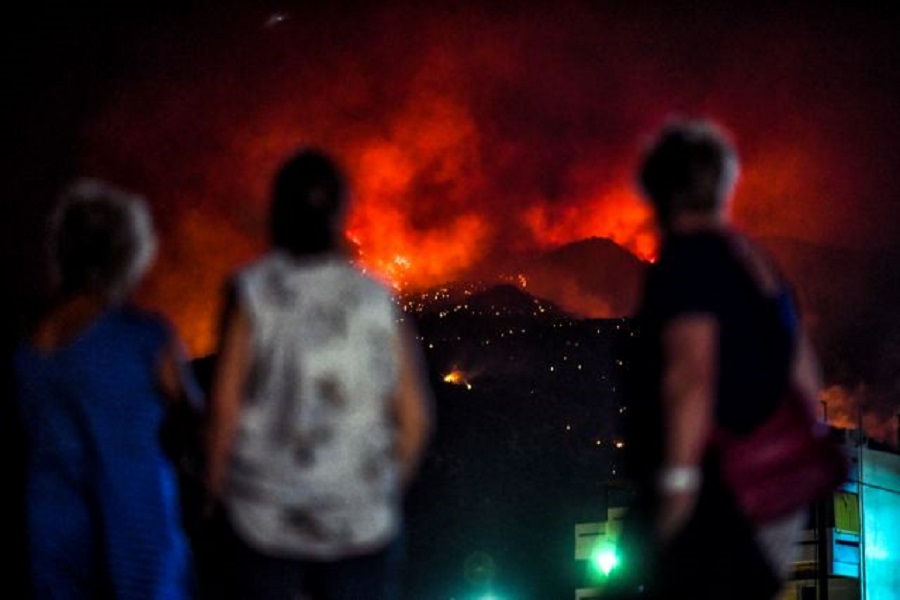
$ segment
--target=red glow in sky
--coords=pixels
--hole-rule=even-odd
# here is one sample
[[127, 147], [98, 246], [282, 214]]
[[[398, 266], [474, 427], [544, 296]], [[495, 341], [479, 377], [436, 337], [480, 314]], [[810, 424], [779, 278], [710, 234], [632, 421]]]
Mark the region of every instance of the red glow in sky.
[[164, 236], [161, 259], [144, 299], [170, 313], [196, 353], [210, 351], [218, 294], [229, 273], [264, 249], [268, 182], [281, 161], [300, 144], [314, 144], [330, 150], [345, 166], [353, 183], [354, 203], [347, 229], [368, 269], [407, 289], [507, 271], [534, 254], [589, 237], [608, 237], [645, 260], [657, 252], [650, 216], [633, 186], [633, 171], [644, 138], [673, 113], [715, 117], [733, 133], [744, 161], [735, 214], [738, 223], [755, 235], [851, 246], [880, 247], [893, 242], [900, 230], [887, 190], [900, 189], [895, 161], [898, 136], [895, 17], [852, 8], [727, 6], [727, 10], [685, 6], [611, 8], [602, 3], [566, 0], [496, 9], [473, 2], [447, 8], [386, 2], [360, 3], [349, 8], [284, 4], [275, 15], [250, 3], [175, 11], [156, 7], [132, 18], [112, 13], [60, 19], [58, 48], [34, 76], [79, 53], [54, 87], [37, 103], [31, 128], [62, 129], [41, 124], [79, 106], [69, 149], [73, 166], [145, 192], [153, 204]]

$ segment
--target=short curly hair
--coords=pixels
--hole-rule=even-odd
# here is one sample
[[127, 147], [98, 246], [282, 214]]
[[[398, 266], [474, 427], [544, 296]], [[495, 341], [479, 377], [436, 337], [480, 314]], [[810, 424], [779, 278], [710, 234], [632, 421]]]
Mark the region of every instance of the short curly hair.
[[639, 183], [644, 194], [653, 206], [662, 222], [667, 222], [673, 214], [687, 211], [708, 212], [722, 206], [731, 193], [739, 172], [738, 156], [727, 134], [713, 122], [706, 120], [677, 120], [670, 123], [663, 128], [645, 153], [638, 175]]
[[53, 277], [57, 288], [63, 293], [86, 292], [100, 294], [113, 299], [120, 299], [129, 294], [147, 271], [156, 255], [157, 241], [150, 212], [143, 198], [98, 179], [82, 178], [70, 182], [60, 194], [50, 221], [48, 246]]

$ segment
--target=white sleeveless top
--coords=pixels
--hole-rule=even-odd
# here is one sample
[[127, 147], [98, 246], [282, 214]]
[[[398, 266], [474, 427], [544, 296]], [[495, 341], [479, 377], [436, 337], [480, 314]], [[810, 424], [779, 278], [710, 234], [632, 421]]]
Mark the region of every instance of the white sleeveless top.
[[387, 288], [358, 271], [345, 258], [334, 256], [297, 259], [275, 251], [237, 274], [238, 301], [251, 320], [253, 360], [233, 452], [225, 503], [233, 525], [244, 540], [260, 550], [277, 555], [332, 559], [377, 549], [388, 542], [398, 533], [400, 516], [399, 466], [396, 459], [394, 418], [391, 405], [398, 378], [398, 310]]

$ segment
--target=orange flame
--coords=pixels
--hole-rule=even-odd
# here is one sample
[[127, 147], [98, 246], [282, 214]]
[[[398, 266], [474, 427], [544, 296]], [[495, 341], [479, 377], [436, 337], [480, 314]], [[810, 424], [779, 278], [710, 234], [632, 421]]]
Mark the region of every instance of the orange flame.
[[[360, 246], [360, 264], [384, 277], [398, 288], [431, 286], [451, 280], [483, 257], [481, 253], [492, 230], [485, 216], [471, 202], [473, 189], [478, 187], [478, 166], [471, 148], [477, 147], [477, 131], [466, 106], [447, 95], [426, 92], [411, 98], [408, 104], [388, 123], [386, 137], [365, 139], [349, 160], [356, 197], [349, 220], [348, 234]], [[427, 189], [435, 189], [435, 194], [420, 192], [424, 181]]]
[[837, 385], [829, 386], [820, 393], [819, 399], [823, 404], [822, 409], [829, 425], [840, 428], [849, 429], [857, 429], [861, 427], [865, 435], [877, 440], [888, 443], [893, 442], [896, 431], [894, 414], [876, 408], [883, 408], [888, 403], [878, 402], [867, 402], [867, 397], [871, 392], [861, 384], [852, 389]]
[[464, 386], [468, 389], [472, 389], [472, 385], [468, 380], [466, 375], [462, 370], [454, 369], [443, 377], [443, 381], [450, 384]]
[[359, 208], [351, 216], [351, 227], [347, 235], [359, 246], [359, 261], [362, 266], [387, 280], [397, 289], [429, 287], [451, 280], [480, 258], [480, 248], [487, 235], [488, 228], [483, 218], [477, 215], [464, 215], [444, 226], [423, 232], [411, 231], [404, 217], [399, 211], [372, 206]]
[[631, 190], [623, 186], [584, 201], [567, 203], [564, 208], [544, 204], [532, 206], [524, 215], [524, 220], [536, 239], [547, 246], [559, 245], [591, 237], [601, 237], [608, 238], [628, 249], [638, 257], [647, 261], [654, 260], [658, 251], [658, 241], [652, 225], [653, 219], [652, 211]]

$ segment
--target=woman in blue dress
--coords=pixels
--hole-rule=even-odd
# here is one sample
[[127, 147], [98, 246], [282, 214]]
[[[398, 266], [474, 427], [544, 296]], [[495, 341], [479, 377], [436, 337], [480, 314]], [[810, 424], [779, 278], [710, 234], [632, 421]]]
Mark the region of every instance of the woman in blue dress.
[[188, 374], [180, 341], [165, 319], [129, 306], [127, 299], [150, 265], [155, 253], [155, 239], [149, 213], [142, 199], [97, 180], [80, 180], [65, 189], [51, 221], [49, 245], [57, 300], [14, 354], [20, 411], [27, 440], [27, 479], [26, 488], [28, 547], [32, 593], [35, 598], [100, 599], [184, 599], [192, 596], [194, 575], [188, 541], [184, 530], [176, 472], [160, 441], [160, 429], [172, 401], [196, 402], [195, 385]]

